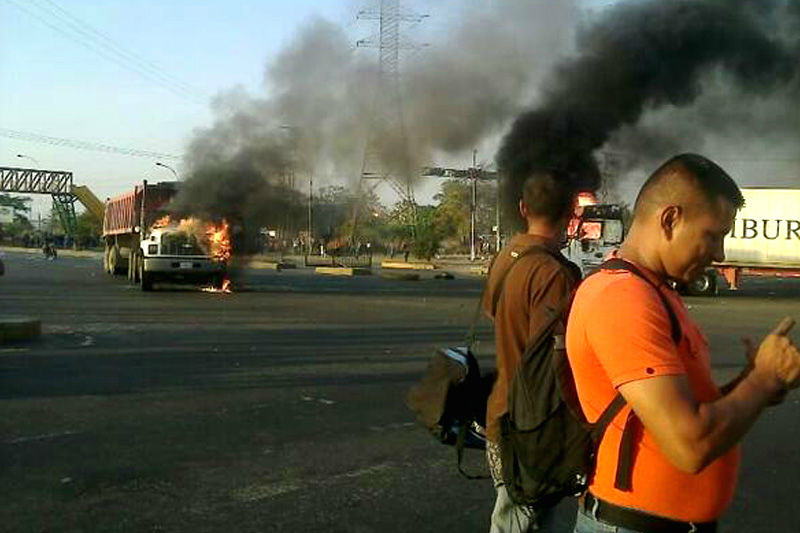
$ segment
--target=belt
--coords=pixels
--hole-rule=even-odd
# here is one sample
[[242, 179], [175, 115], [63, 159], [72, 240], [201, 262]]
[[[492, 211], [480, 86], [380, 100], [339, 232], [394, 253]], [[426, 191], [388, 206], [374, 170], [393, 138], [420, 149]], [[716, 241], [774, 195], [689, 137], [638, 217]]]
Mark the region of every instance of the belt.
[[596, 498], [587, 491], [582, 504], [583, 509], [594, 518], [616, 526], [645, 533], [717, 533], [717, 522], [687, 522], [661, 517], [636, 510], [616, 505]]

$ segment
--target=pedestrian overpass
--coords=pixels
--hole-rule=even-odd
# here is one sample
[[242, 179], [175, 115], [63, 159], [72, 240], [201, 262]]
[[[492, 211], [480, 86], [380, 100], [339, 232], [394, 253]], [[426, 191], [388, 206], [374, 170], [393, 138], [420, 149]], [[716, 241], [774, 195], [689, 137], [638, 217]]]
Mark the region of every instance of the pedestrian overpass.
[[80, 202], [85, 208], [102, 222], [104, 215], [104, 205], [87, 186], [73, 185], [73, 172], [11, 167], [0, 167], [0, 192], [9, 193], [32, 194], [46, 194], [51, 196], [53, 200], [53, 206], [67, 235], [74, 236], [76, 227], [75, 203]]

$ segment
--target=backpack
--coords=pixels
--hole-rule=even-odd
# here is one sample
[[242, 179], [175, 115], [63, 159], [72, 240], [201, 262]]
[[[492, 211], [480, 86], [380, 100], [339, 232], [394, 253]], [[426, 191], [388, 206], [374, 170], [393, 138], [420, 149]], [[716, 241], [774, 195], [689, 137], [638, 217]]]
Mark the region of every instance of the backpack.
[[[566, 496], [578, 496], [585, 492], [594, 471], [597, 448], [608, 425], [626, 404], [619, 392], [594, 424], [589, 423], [584, 416], [578, 400], [574, 379], [567, 357], [564, 333], [571, 297], [555, 310], [536, 338], [530, 341], [509, 387], [508, 410], [500, 419], [500, 451], [503, 481], [511, 498], [516, 504], [540, 509], [552, 506]], [[619, 452], [615, 485], [620, 490], [630, 490], [633, 461], [633, 434], [638, 421], [631, 410], [624, 427]], [[673, 342], [679, 344], [682, 335], [677, 316], [659, 289], [632, 264], [620, 259], [612, 259], [600, 265], [600, 269], [625, 270], [644, 280], [656, 290], [669, 315]], [[560, 262], [566, 260], [553, 254]]]
[[[407, 391], [405, 401], [408, 408], [416, 414], [418, 420], [436, 440], [444, 444], [456, 446], [457, 470], [468, 479], [485, 479], [489, 477], [468, 474], [461, 468], [464, 448], [485, 449], [486, 443], [485, 433], [487, 402], [496, 378], [496, 371], [491, 371], [482, 375], [477, 360], [471, 348], [476, 339], [475, 327], [480, 315], [484, 298], [488, 285], [488, 278], [472, 319], [466, 346], [439, 348], [435, 349], [421, 380]], [[513, 261], [499, 279], [497, 289], [493, 295], [492, 306], [493, 315], [505, 284], [506, 276], [519, 259], [537, 251], [542, 247], [538, 245], [514, 253]]]

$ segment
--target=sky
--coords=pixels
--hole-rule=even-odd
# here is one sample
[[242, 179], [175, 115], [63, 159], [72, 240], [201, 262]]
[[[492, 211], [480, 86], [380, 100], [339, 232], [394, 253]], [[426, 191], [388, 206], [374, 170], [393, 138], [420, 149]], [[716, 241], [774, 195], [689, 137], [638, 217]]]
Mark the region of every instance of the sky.
[[[168, 0], [0, 0], [0, 18], [4, 23], [0, 38], [0, 165], [73, 171], [75, 184], [89, 186], [101, 200], [125, 191], [144, 178], [153, 181], [173, 179], [170, 171], [154, 164], [159, 160], [182, 173], [180, 156], [196, 128], [209, 127], [214, 119], [208, 104], [218, 93], [240, 86], [252, 94], [264, 94], [264, 67], [290, 41], [298, 26], [318, 15], [343, 27], [353, 41], [376, 36], [377, 23], [357, 19], [358, 10], [375, 8], [378, 0]], [[458, 0], [400, 1], [404, 7], [429, 16], [410, 31], [423, 40], [446, 31]], [[12, 132], [67, 139], [155, 153], [173, 157], [141, 157], [84, 150], [7, 136]], [[49, 197], [34, 194], [34, 213], [49, 214]], [[422, 200], [432, 197], [439, 184], [428, 184]], [[601, 6], [610, 2], [586, 1], [587, 6]], [[482, 154], [483, 159], [491, 160], [491, 154]]]
[[[149, 0], [0, 0], [0, 18], [4, 23], [0, 38], [0, 166], [16, 166], [73, 171], [75, 185], [87, 185], [101, 200], [125, 192], [143, 179], [162, 181], [174, 179], [170, 171], [155, 164], [158, 160], [173, 167], [181, 177], [184, 173], [181, 158], [195, 131], [212, 126], [215, 117], [209, 105], [215, 96], [239, 87], [256, 96], [266, 96], [265, 69], [292, 40], [298, 28], [314, 17], [322, 17], [343, 28], [353, 43], [354, 53], [377, 57], [376, 51], [354, 47], [358, 39], [376, 37], [378, 23], [356, 19], [360, 9], [376, 9], [379, 0]], [[457, 15], [467, 3], [493, 0], [400, 0], [401, 7], [428, 16], [405, 30], [418, 43], [434, 42], [460, 22]], [[154, 153], [144, 157], [92, 151], [9, 137], [13, 132], [74, 140]], [[420, 184], [417, 200], [429, 203], [441, 183], [433, 181]], [[578, 0], [585, 10], [601, 10], [616, 3], [610, 0]], [[50, 199], [39, 194], [33, 203], [34, 213], [50, 214]], [[478, 162], [491, 162], [494, 156], [491, 143], [478, 154]], [[434, 164], [469, 166], [469, 154], [464, 161], [430, 161]], [[425, 48], [413, 53], [426, 54]]]
[[[203, 0], [0, 0], [0, 15], [4, 28], [0, 35], [0, 129], [10, 130], [180, 156], [194, 129], [210, 125], [209, 100], [220, 91], [239, 85], [253, 92], [263, 91], [262, 82], [265, 64], [290, 39], [298, 25], [316, 14], [348, 28], [356, 36], [368, 37], [373, 30], [369, 23], [355, 21], [360, 5], [349, 0], [240, 0], [236, 2]], [[75, 183], [87, 185], [102, 199], [123, 192], [145, 177], [151, 180], [172, 180], [171, 172], [154, 164], [158, 158], [126, 156], [13, 139], [0, 135], [0, 165], [31, 167], [73, 171]], [[103, 55], [81, 43], [91, 31], [87, 24], [137, 57], [158, 66], [171, 82], [129, 56], [121, 59], [110, 51], [106, 40]], [[39, 196], [35, 208], [49, 210], [49, 199]], [[162, 159], [181, 173], [180, 159]], [[60, 8], [80, 21], [71, 26]], [[137, 68], [151, 74], [143, 77]], [[179, 87], [190, 86], [191, 93]]]

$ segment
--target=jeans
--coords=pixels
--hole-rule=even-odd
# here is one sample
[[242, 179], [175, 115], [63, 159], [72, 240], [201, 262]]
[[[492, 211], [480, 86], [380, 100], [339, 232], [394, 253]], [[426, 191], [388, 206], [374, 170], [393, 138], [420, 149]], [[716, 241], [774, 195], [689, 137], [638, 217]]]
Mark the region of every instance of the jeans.
[[579, 505], [574, 533], [642, 533], [633, 530], [605, 523], [593, 518], [590, 512], [584, 510], [582, 505]]

